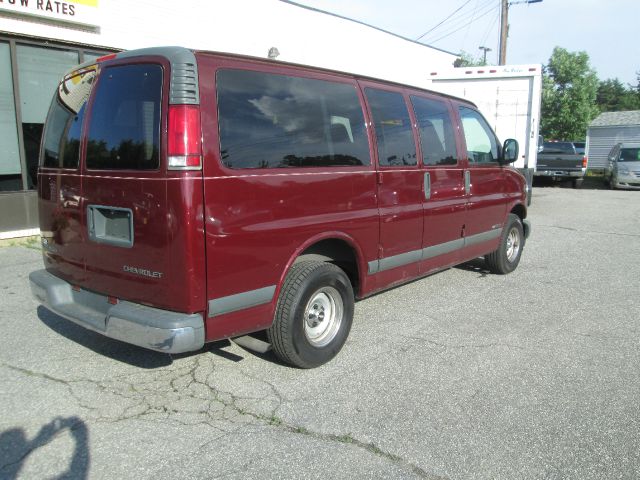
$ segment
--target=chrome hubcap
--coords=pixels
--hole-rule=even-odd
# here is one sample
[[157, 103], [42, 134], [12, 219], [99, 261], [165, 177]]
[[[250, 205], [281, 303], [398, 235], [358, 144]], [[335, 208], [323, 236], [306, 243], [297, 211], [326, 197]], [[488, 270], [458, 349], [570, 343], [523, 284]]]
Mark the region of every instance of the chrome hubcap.
[[506, 249], [507, 261], [512, 262], [517, 258], [520, 248], [520, 236], [518, 231], [515, 227], [510, 230], [507, 238]]
[[336, 336], [341, 324], [343, 316], [343, 306], [342, 297], [336, 289], [332, 287], [323, 287], [314, 293], [305, 307], [304, 330], [306, 337], [312, 345], [319, 347], [325, 346], [331, 342]]

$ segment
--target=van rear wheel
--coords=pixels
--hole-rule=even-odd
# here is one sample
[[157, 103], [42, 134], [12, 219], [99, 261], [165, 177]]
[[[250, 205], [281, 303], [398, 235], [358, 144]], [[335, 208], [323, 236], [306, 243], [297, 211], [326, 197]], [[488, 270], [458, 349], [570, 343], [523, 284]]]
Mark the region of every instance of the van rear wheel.
[[492, 273], [501, 274], [506, 274], [512, 272], [518, 266], [524, 245], [524, 232], [521, 220], [516, 214], [509, 214], [507, 223], [503, 231], [498, 249], [489, 254], [485, 255], [485, 264]]
[[286, 278], [279, 297], [273, 324], [266, 332], [275, 354], [283, 361], [299, 368], [311, 368], [319, 366], [331, 360], [340, 350], [346, 341], [352, 324], [354, 308], [354, 293], [349, 279], [343, 270], [333, 264], [317, 261], [304, 261], [293, 265]]

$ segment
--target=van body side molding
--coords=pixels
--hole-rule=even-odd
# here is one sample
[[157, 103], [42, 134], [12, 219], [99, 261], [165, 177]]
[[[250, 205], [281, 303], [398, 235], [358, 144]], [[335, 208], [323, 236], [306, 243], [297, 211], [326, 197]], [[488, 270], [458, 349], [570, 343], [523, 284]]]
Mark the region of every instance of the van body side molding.
[[387, 270], [419, 261], [420, 261], [421, 257], [421, 250], [412, 251], [380, 259], [379, 264], [379, 270], [382, 271]]
[[431, 258], [448, 253], [449, 253], [462, 248], [465, 246], [465, 238], [460, 238], [454, 240], [424, 248], [422, 251], [422, 260]]
[[408, 252], [375, 260], [368, 262], [368, 274], [373, 274], [420, 261], [422, 256], [422, 250], [416, 250]]
[[264, 304], [271, 302], [276, 289], [275, 285], [258, 289], [209, 300], [208, 305], [208, 316], [213, 317], [232, 312]]
[[491, 240], [500, 236], [503, 228], [499, 228], [462, 238], [457, 239], [428, 247], [421, 250], [412, 251], [368, 262], [368, 271], [369, 275], [419, 261], [428, 259], [449, 253], [462, 248]]
[[497, 238], [501, 235], [502, 231], [501, 226], [492, 230], [473, 235], [465, 238], [465, 246], [473, 245]]

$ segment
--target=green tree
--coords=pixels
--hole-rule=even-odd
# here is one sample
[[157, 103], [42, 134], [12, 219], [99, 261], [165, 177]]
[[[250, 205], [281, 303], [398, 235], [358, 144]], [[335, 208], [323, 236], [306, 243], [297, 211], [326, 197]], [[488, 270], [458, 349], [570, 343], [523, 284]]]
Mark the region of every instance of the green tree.
[[585, 52], [570, 52], [560, 47], [555, 47], [544, 72], [543, 79], [541, 123], [541, 133], [545, 138], [562, 139], [581, 139], [585, 138], [588, 125], [599, 113], [596, 101], [598, 86], [598, 79], [596, 74], [589, 64], [589, 55]]
[[629, 86], [629, 88], [626, 87], [617, 79], [608, 79], [600, 82], [598, 88], [596, 101], [600, 111], [614, 111], [635, 110], [640, 109], [640, 92], [637, 87]]
[[475, 57], [471, 54], [465, 51], [460, 51], [459, 58], [455, 60], [453, 66], [456, 67], [486, 66], [481, 57]]

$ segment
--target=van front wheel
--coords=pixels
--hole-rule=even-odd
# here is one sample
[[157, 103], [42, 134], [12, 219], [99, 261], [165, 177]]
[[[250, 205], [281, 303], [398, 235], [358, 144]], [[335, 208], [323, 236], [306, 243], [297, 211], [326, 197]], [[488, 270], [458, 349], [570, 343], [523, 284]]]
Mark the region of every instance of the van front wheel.
[[485, 255], [485, 264], [492, 273], [501, 274], [506, 274], [511, 272], [516, 269], [520, 259], [524, 245], [524, 232], [521, 220], [516, 214], [509, 214], [507, 223], [503, 231], [498, 249], [489, 254]]
[[354, 309], [354, 293], [349, 279], [342, 269], [330, 263], [315, 261], [304, 261], [293, 265], [286, 278], [279, 297], [273, 324], [266, 332], [275, 354], [283, 361], [299, 368], [311, 368], [319, 366], [331, 360], [340, 350], [346, 341], [351, 327]]

